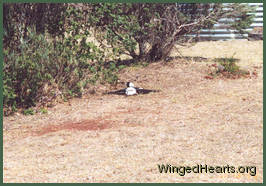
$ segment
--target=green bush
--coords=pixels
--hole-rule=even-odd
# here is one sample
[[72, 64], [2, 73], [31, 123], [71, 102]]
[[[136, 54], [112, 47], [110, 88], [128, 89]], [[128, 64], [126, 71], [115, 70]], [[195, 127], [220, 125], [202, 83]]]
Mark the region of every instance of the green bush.
[[45, 100], [42, 98], [47, 97], [47, 100], [55, 98], [59, 95], [70, 97], [77, 96], [81, 96], [84, 88], [90, 82], [101, 80], [103, 82], [113, 83], [118, 80], [115, 74], [117, 70], [115, 63], [112, 63], [108, 66], [104, 66], [102, 60], [103, 52], [101, 51], [91, 43], [84, 42], [80, 42], [80, 44], [72, 45], [76, 38], [70, 37], [66, 37], [55, 41], [50, 39], [42, 34], [37, 34], [33, 31], [28, 31], [30, 33], [26, 39], [21, 41], [21, 44], [15, 49], [8, 48], [4, 49], [4, 60], [3, 79], [4, 85], [3, 90], [4, 106], [10, 110], [15, 111], [17, 106], [27, 108], [35, 105], [39, 102]]
[[232, 56], [233, 57], [219, 58], [214, 59], [214, 62], [216, 62], [219, 64], [212, 64], [211, 66], [217, 67], [216, 71], [210, 73], [209, 75], [210, 75], [213, 77], [217, 77], [218, 75], [222, 75], [223, 77], [230, 78], [234, 78], [232, 79], [243, 77], [248, 77], [249, 75], [249, 71], [240, 68], [240, 67], [236, 62], [240, 60], [238, 59], [237, 59]]
[[3, 76], [4, 88], [3, 93], [4, 101], [4, 105], [12, 106], [19, 105], [32, 106], [36, 100], [38, 90], [40, 89], [43, 84], [53, 79], [50, 70], [51, 66], [51, 62], [49, 59], [50, 53], [52, 50], [51, 46], [45, 39], [42, 35], [38, 35], [31, 33], [28, 39], [21, 42], [21, 46], [20, 44], [15, 51], [10, 48], [4, 49], [4, 61]]
[[45, 108], [41, 108], [39, 112], [42, 114], [47, 114], [48, 112]]
[[223, 71], [228, 72], [233, 74], [234, 73], [238, 72], [240, 69], [240, 67], [236, 64], [237, 58], [236, 60], [233, 56], [229, 58], [221, 58], [217, 59], [218, 62], [220, 66], [224, 68]]
[[35, 113], [35, 111], [31, 108], [27, 109], [26, 108], [23, 112], [24, 115], [34, 115]]

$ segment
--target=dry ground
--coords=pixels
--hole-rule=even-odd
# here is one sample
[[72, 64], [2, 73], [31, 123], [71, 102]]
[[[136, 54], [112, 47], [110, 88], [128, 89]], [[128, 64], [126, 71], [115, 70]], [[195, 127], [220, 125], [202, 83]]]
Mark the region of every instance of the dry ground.
[[[121, 81], [133, 81], [137, 86], [158, 89], [162, 92], [129, 97], [113, 95], [91, 95], [81, 99], [74, 99], [67, 103], [59, 104], [49, 110], [47, 115], [38, 114], [31, 116], [16, 115], [4, 118], [3, 168], [4, 172], [4, 182], [263, 182], [263, 109], [263, 76], [262, 72], [263, 60], [262, 41], [251, 41], [240, 40], [235, 41], [201, 42], [191, 48], [179, 48], [184, 56], [196, 56], [208, 58], [231, 57], [235, 52], [235, 57], [240, 59], [239, 65], [247, 67], [251, 72], [256, 71], [258, 76], [233, 80], [225, 79], [205, 79], [208, 62], [189, 61], [176, 59], [166, 64], [162, 62], [152, 64], [147, 67], [132, 67], [124, 69], [120, 75]], [[247, 173], [243, 174], [218, 174], [203, 174], [188, 173], [184, 176], [174, 173], [159, 173], [157, 164], [168, 164], [175, 166], [193, 166], [197, 164], [206, 164], [212, 166], [256, 166], [256, 176], [251, 176]], [[172, 55], [178, 55], [174, 50]]]

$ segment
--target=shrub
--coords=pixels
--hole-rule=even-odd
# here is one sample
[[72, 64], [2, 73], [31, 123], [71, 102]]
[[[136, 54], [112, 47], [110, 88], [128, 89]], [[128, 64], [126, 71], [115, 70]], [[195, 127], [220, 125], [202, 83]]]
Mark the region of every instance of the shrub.
[[14, 106], [19, 105], [32, 106], [36, 100], [38, 90], [47, 82], [51, 81], [53, 78], [50, 71], [52, 61], [49, 60], [50, 52], [52, 51], [51, 46], [42, 35], [37, 35], [32, 32], [27, 40], [23, 40], [16, 50], [12, 50], [12, 48], [8, 48], [4, 49], [4, 59], [3, 76], [4, 88], [3, 93], [4, 101], [4, 105]]
[[41, 108], [39, 112], [42, 114], [47, 114], [48, 112], [45, 108]]
[[[246, 70], [240, 68], [240, 66], [238, 66], [236, 62], [239, 60], [237, 59], [232, 56], [233, 57], [225, 58], [217, 58], [213, 60], [219, 64], [214, 64], [210, 66], [216, 67], [216, 69], [215, 71], [210, 73], [209, 75], [211, 75], [212, 78], [209, 79], [212, 79], [213, 77], [222, 76], [228, 78], [234, 78], [232, 79], [243, 77], [249, 76], [249, 72]], [[210, 77], [211, 76], [206, 76], [206, 77]]]
[[9, 48], [4, 49], [4, 58], [3, 79], [4, 85], [3, 89], [4, 105], [9, 112], [14, 111], [17, 106], [27, 108], [35, 105], [39, 102], [46, 102], [53, 99], [56, 99], [59, 95], [68, 97], [81, 96], [84, 88], [90, 82], [100, 80], [103, 82], [113, 83], [117, 80], [117, 76], [113, 73], [117, 72], [116, 65], [112, 63], [108, 66], [104, 66], [101, 60], [103, 53], [96, 48], [92, 43], [82, 43], [80, 47], [73, 48], [70, 43], [74, 42], [72, 37], [65, 37], [63, 40], [53, 41], [48, 37], [30, 30], [27, 39], [23, 40], [16, 50]]
[[236, 59], [232, 57], [228, 58], [222, 58], [218, 59], [218, 62], [220, 66], [220, 68], [222, 68], [220, 71], [218, 68], [218, 72], [222, 72], [223, 71], [228, 72], [233, 74], [238, 72], [240, 69], [240, 68], [236, 63], [237, 59]]
[[26, 108], [23, 112], [24, 115], [34, 115], [35, 113], [35, 111], [31, 108], [27, 109]]

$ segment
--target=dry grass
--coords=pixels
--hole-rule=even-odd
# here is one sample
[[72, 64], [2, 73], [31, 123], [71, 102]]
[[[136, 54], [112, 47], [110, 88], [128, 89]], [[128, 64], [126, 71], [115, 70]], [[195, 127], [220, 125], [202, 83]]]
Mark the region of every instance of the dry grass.
[[[18, 115], [4, 118], [4, 161], [3, 165], [4, 175], [4, 182], [263, 182], [263, 176], [263, 136], [262, 103], [263, 105], [262, 41], [229, 41], [225, 42], [202, 42], [189, 49], [181, 48], [182, 54], [186, 56], [199, 56], [208, 58], [229, 57], [236, 52], [235, 57], [240, 59], [239, 65], [248, 67], [252, 71], [256, 70], [259, 76], [232, 80], [226, 79], [205, 79], [208, 62], [197, 62], [181, 60], [175, 60], [169, 63], [154, 63], [145, 68], [135, 67], [124, 69], [120, 75], [121, 81], [133, 81], [137, 86], [158, 89], [162, 92], [130, 97], [98, 94], [81, 99], [74, 99], [69, 103], [62, 103], [49, 110], [47, 115], [37, 114], [33, 116], [26, 116]], [[241, 166], [257, 166], [256, 177], [248, 174], [198, 174], [190, 173], [182, 177], [177, 174], [160, 174], [157, 165], [162, 163], [180, 166], [193, 166], [197, 164]], [[172, 55], [177, 55], [174, 50]]]

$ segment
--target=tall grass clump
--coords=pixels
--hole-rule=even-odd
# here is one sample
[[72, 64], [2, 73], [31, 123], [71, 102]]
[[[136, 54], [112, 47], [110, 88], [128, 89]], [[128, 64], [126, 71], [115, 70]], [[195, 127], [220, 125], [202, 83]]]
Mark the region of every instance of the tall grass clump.
[[215, 71], [210, 72], [209, 75], [211, 76], [206, 76], [206, 78], [211, 79], [218, 76], [233, 79], [235, 79], [243, 77], [248, 77], [250, 76], [250, 72], [248, 70], [240, 68], [240, 66], [236, 62], [240, 60], [233, 57], [235, 56], [230, 56], [232, 57], [219, 58], [215, 58], [214, 61], [218, 64], [213, 64], [209, 66], [215, 67]]

